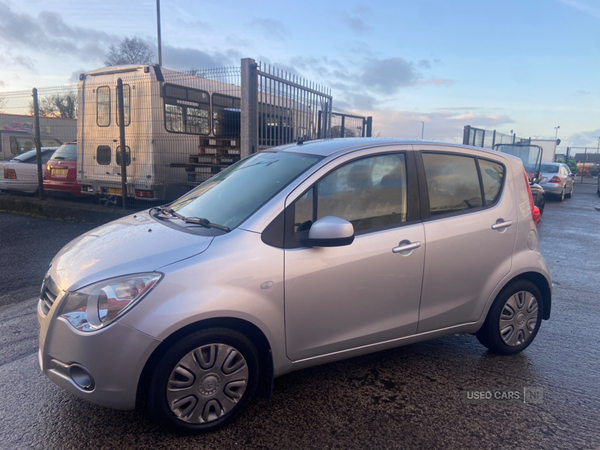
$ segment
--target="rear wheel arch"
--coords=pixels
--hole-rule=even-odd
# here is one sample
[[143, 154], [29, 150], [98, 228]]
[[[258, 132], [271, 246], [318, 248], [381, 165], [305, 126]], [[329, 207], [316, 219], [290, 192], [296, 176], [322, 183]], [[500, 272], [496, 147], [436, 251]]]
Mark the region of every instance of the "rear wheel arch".
[[537, 272], [525, 272], [514, 277], [503, 286], [498, 295], [509, 286], [521, 280], [526, 280], [532, 282], [539, 290], [542, 296], [542, 310], [543, 314], [542, 319], [547, 321], [550, 317], [551, 309], [551, 288], [545, 276]]
[[233, 330], [242, 334], [251, 341], [258, 351], [260, 363], [259, 370], [259, 385], [256, 393], [269, 399], [272, 394], [273, 384], [273, 362], [271, 348], [268, 340], [265, 335], [256, 325], [242, 319], [222, 317], [224, 318], [213, 318], [204, 320], [190, 324], [176, 331], [166, 338], [154, 351], [150, 357], [146, 362], [138, 383], [138, 388], [136, 406], [140, 406], [146, 402], [150, 378], [157, 363], [170, 347], [185, 336], [200, 330], [211, 328], [223, 328]]

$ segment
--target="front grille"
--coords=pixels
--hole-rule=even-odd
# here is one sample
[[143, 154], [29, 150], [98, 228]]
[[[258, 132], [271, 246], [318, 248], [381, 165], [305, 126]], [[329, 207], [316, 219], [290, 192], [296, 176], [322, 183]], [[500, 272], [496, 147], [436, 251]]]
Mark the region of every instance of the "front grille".
[[60, 290], [53, 281], [51, 277], [48, 277], [43, 283], [41, 292], [40, 297], [40, 308], [44, 315], [48, 314], [60, 292]]

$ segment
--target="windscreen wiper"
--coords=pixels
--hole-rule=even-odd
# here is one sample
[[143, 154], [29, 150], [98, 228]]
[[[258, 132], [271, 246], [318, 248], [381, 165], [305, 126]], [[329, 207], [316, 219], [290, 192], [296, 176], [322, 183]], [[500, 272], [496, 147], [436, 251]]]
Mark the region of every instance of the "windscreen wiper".
[[200, 225], [200, 226], [208, 228], [217, 228], [229, 232], [230, 228], [222, 225], [211, 223], [208, 219], [196, 217], [186, 217], [177, 213], [173, 209], [165, 207], [158, 207], [154, 209], [156, 209], [161, 213], [165, 215], [174, 217], [181, 220], [185, 223]]

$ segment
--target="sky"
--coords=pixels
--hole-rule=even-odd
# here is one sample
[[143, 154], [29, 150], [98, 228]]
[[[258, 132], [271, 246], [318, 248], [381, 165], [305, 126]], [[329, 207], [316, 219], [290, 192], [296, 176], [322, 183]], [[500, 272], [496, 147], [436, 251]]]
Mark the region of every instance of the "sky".
[[[272, 1], [225, 0], [219, 1], [161, 0], [163, 66], [176, 70], [240, 65], [240, 59], [247, 57], [279, 67], [331, 88], [335, 107], [373, 117], [374, 134], [386, 137], [420, 138], [423, 124], [424, 138], [461, 143], [463, 126], [467, 125], [540, 139], [554, 139], [556, 131], [562, 142], [556, 153], [563, 153], [567, 146], [598, 146], [600, 139], [600, 0], [411, 0], [357, 2], [332, 0]], [[156, 49], [156, 4], [154, 0], [85, 0], [0, 0], [0, 92], [76, 83], [78, 73], [102, 67], [109, 47], [128, 37], [139, 37]]]

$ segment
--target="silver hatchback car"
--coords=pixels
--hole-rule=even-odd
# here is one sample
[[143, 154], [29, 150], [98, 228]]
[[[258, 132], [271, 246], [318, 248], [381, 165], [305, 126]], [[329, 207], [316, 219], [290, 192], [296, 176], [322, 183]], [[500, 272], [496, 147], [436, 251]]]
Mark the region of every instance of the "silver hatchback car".
[[39, 363], [44, 374], [58, 386], [84, 399], [110, 408], [133, 409], [139, 396], [145, 395], [152, 414], [170, 430], [191, 434], [213, 430], [235, 420], [257, 392], [270, 395], [273, 378], [298, 369], [456, 333], [470, 333], [495, 354], [516, 354], [530, 345], [551, 309], [551, 280], [548, 267], [538, 248], [537, 213], [521, 161], [509, 155], [466, 146], [405, 140], [343, 139], [294, 144], [255, 154], [228, 168], [173, 203], [129, 216], [92, 230], [67, 245], [54, 259], [43, 283], [38, 312], [40, 327]]

